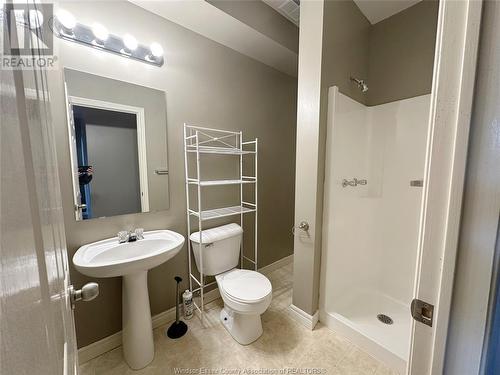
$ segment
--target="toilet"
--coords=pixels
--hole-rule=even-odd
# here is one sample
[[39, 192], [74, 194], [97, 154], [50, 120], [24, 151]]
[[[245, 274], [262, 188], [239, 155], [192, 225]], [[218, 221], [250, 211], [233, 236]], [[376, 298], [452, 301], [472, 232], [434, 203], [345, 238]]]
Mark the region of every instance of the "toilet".
[[[202, 231], [200, 252], [200, 232], [191, 233], [190, 238], [197, 267], [207, 276], [215, 276], [221, 296], [224, 302], [224, 307], [220, 314], [221, 321], [226, 329], [237, 342], [243, 345], [247, 345], [258, 339], [263, 333], [261, 318], [261, 314], [266, 311], [272, 301], [272, 287], [269, 279], [260, 273], [255, 271], [236, 268], [240, 259], [240, 252], [243, 230], [238, 224], [233, 223]], [[201, 261], [201, 250], [203, 254], [203, 265]]]

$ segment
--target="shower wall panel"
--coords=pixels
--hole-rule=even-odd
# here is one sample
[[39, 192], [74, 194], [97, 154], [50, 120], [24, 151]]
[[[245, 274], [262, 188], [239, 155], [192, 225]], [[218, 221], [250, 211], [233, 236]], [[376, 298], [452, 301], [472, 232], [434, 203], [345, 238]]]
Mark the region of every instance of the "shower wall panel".
[[[430, 94], [371, 107], [359, 103], [340, 93], [336, 87], [331, 87], [329, 95], [326, 172], [325, 183], [322, 286], [322, 302], [326, 311], [334, 311], [337, 303], [345, 304], [352, 294], [373, 293], [385, 296], [405, 305], [410, 305], [415, 269], [422, 188], [410, 186], [410, 181], [423, 179]], [[342, 180], [367, 179], [367, 185], [342, 187]]]

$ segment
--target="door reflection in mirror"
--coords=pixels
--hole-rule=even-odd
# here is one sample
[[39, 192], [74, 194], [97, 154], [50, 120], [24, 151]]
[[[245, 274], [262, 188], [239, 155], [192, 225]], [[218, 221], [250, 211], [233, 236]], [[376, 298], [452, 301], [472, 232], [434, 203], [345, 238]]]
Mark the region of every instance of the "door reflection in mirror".
[[76, 150], [78, 165], [79, 188], [81, 195], [82, 213], [83, 219], [139, 212], [143, 212], [141, 205], [141, 197], [140, 174], [138, 152], [137, 119], [135, 114], [74, 105], [73, 112], [76, 140]]

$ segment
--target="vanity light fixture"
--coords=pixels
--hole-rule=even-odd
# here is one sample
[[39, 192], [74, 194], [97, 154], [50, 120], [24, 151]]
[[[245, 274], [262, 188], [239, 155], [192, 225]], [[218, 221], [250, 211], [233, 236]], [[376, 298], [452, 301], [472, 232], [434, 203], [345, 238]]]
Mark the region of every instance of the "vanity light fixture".
[[135, 37], [130, 34], [126, 34], [122, 37], [108, 33], [108, 31], [102, 24], [94, 23], [91, 27], [81, 23], [76, 22], [75, 17], [69, 12], [61, 8], [56, 14], [51, 24], [54, 34], [58, 37], [67, 41], [71, 41], [105, 51], [160, 67], [164, 64], [163, 49], [158, 43], [152, 43], [150, 47], [140, 44]]

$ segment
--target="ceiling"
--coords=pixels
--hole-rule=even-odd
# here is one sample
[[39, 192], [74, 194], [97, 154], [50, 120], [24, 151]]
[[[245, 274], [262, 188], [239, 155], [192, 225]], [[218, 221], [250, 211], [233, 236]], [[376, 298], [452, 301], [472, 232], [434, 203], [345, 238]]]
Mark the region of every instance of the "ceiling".
[[225, 46], [274, 68], [291, 76], [297, 76], [298, 55], [286, 47], [212, 5], [204, 0], [172, 1], [130, 0], [129, 1], [151, 12]]
[[370, 22], [372, 24], [379, 22], [416, 4], [422, 0], [376, 0], [354, 0], [357, 6]]
[[[172, 1], [128, 0], [131, 2], [147, 10], [217, 42], [287, 74], [297, 76], [298, 55], [279, 43], [229, 15], [204, 0]], [[362, 12], [372, 24], [376, 23], [414, 5], [423, 0], [353, 0]], [[262, 0], [298, 26], [299, 20], [299, 0]], [[324, 0], [328, 1], [338, 1], [336, 0]]]
[[300, 0], [261, 0], [274, 9], [290, 21], [299, 27], [300, 9]]
[[[423, 0], [353, 0], [371, 24], [375, 24], [416, 4]], [[290, 21], [299, 26], [300, 7], [299, 9], [300, 0], [261, 0], [276, 10]], [[327, 1], [337, 1], [335, 0], [324, 0]]]

